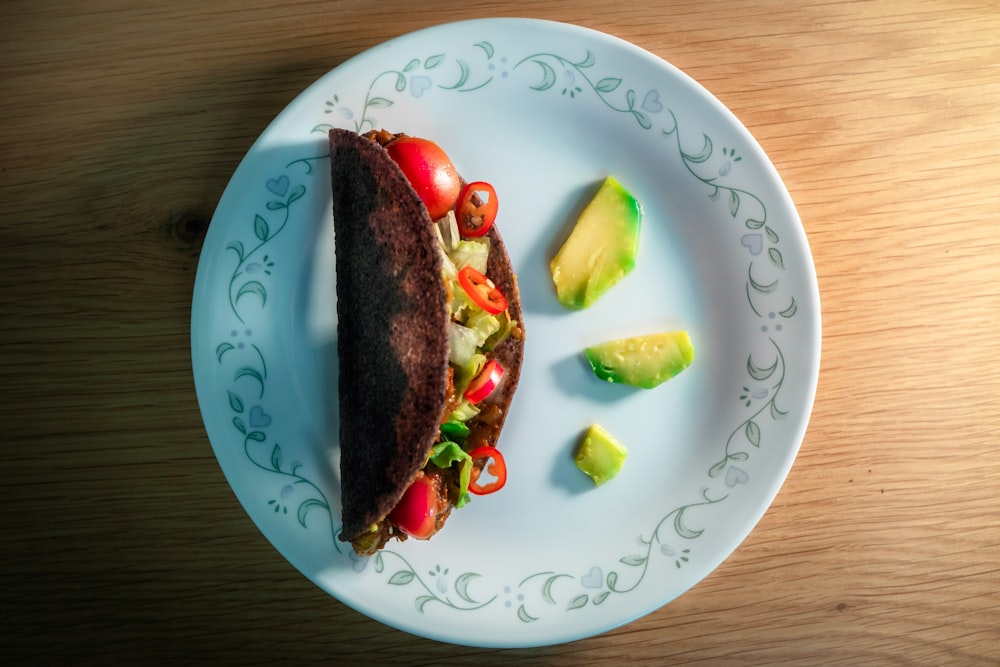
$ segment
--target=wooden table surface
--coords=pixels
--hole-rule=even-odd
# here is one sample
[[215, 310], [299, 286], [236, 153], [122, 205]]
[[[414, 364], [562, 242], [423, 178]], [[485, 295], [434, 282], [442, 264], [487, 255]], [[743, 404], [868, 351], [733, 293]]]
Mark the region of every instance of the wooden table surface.
[[[1000, 664], [1000, 167], [1000, 6], [987, 0], [674, 1], [616, 4], [587, 0], [493, 3], [299, 2], [83, 2], [16, 0], [0, 4], [0, 75], [2, 390], [4, 496], [0, 641], [4, 653], [46, 662], [151, 664], [213, 660], [225, 663], [520, 664], [909, 664]], [[199, 251], [213, 211], [233, 170], [258, 134], [308, 84], [346, 59], [393, 36], [446, 21], [487, 16], [529, 16], [577, 23], [630, 40], [688, 72], [722, 100], [754, 134], [775, 164], [795, 201], [812, 247], [822, 295], [823, 357], [815, 408], [801, 452], [776, 501], [742, 546], [713, 573], [678, 600], [627, 626], [571, 645], [519, 650], [472, 650], [417, 638], [370, 620], [320, 591], [282, 558], [246, 517], [214, 459], [194, 395], [189, 342], [190, 304]]]

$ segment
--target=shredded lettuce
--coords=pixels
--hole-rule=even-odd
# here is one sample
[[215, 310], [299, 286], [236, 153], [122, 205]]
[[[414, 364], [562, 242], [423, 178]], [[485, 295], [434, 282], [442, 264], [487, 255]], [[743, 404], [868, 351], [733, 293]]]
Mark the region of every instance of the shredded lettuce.
[[458, 281], [456, 273], [456, 279], [451, 281], [452, 300], [450, 306], [452, 318], [459, 322], [463, 322], [468, 318], [469, 314], [481, 309], [472, 300]]
[[483, 347], [487, 340], [501, 328], [501, 322], [497, 315], [490, 314], [483, 310], [478, 310], [469, 314], [467, 319], [465, 325], [475, 333], [478, 347]]
[[458, 271], [454, 264], [440, 245], [441, 250], [442, 268], [442, 276], [444, 280], [457, 285], [457, 273]]
[[471, 431], [467, 425], [463, 422], [455, 420], [449, 420], [441, 425], [441, 431], [444, 436], [451, 437], [463, 440], [468, 437]]
[[456, 463], [460, 464], [459, 485], [459, 499], [455, 506], [457, 509], [463, 506], [470, 500], [468, 489], [471, 478], [473, 463], [471, 456], [456, 443], [446, 440], [433, 447], [430, 454], [429, 461], [439, 468], [446, 469]]
[[449, 421], [467, 422], [479, 413], [479, 408], [475, 405], [466, 400], [462, 400], [449, 417]]
[[488, 257], [490, 248], [488, 239], [482, 238], [483, 239], [465, 240], [460, 240], [457, 244], [453, 251], [449, 253], [451, 259], [456, 267], [460, 269], [466, 266], [470, 266], [485, 275], [487, 270]]
[[448, 329], [449, 361], [452, 365], [460, 369], [469, 365], [476, 353], [478, 347], [482, 344], [476, 331], [455, 322], [451, 322]]
[[497, 329], [490, 334], [481, 346], [484, 351], [489, 351], [494, 348], [511, 334], [515, 323], [510, 317], [509, 311], [505, 311], [495, 316], [498, 323]]
[[454, 211], [449, 211], [445, 216], [436, 221], [436, 231], [444, 249], [448, 253], [454, 251], [460, 240], [460, 236]]
[[[501, 340], [503, 324], [500, 317], [485, 312], [481, 310], [476, 310], [469, 313], [466, 323], [450, 322], [448, 334], [449, 342], [449, 360], [452, 365], [461, 368], [468, 365], [476, 353], [483, 349], [488, 349]], [[491, 345], [487, 346], [487, 341], [491, 341]]]

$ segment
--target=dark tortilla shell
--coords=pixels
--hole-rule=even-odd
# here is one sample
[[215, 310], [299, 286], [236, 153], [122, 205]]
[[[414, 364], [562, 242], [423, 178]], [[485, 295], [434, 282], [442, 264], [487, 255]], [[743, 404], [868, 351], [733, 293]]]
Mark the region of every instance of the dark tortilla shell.
[[518, 334], [505, 339], [493, 350], [492, 355], [505, 369], [505, 375], [501, 385], [483, 402], [483, 406], [498, 405], [502, 410], [501, 416], [496, 425], [498, 433], [506, 418], [518, 384], [523, 356], [523, 316], [517, 279], [499, 231], [494, 225], [487, 234], [490, 240], [490, 253], [486, 273], [502, 293], [507, 297], [509, 315], [517, 324]]
[[[417, 193], [387, 152], [377, 143], [347, 130], [330, 131], [331, 176], [336, 254], [338, 333], [342, 520], [341, 540], [351, 542], [385, 518], [421, 469], [438, 436], [448, 385], [448, 308], [441, 276], [442, 266], [432, 222]], [[510, 316], [521, 323], [522, 313], [516, 278], [501, 238], [495, 227], [490, 230], [491, 250], [487, 273], [508, 298]], [[518, 382], [523, 352], [523, 338], [509, 337], [493, 353], [507, 371], [502, 385], [484, 402], [499, 405], [505, 419]]]
[[440, 412], [447, 386], [447, 325], [449, 316], [441, 279], [441, 262], [428, 213], [406, 178], [382, 148], [352, 132], [333, 130], [330, 134], [332, 194], [336, 250], [341, 464], [343, 523], [341, 538], [349, 542], [389, 513], [422, 466], [438, 434]]

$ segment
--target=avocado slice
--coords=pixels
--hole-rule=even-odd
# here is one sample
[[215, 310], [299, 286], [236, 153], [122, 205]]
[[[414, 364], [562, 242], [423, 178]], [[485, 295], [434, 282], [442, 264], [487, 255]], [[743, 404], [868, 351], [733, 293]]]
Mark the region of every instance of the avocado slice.
[[592, 424], [585, 433], [577, 449], [574, 459], [577, 467], [591, 478], [595, 485], [599, 486], [613, 478], [620, 472], [627, 456], [627, 449], [598, 424]]
[[642, 206], [614, 177], [608, 176], [578, 218], [570, 235], [549, 264], [558, 299], [563, 306], [576, 310], [588, 308], [635, 267], [642, 219]]
[[687, 331], [678, 330], [609, 341], [585, 348], [584, 354], [596, 376], [611, 383], [619, 383], [649, 389], [659, 385], [680, 373], [692, 363], [694, 356], [694, 349]]

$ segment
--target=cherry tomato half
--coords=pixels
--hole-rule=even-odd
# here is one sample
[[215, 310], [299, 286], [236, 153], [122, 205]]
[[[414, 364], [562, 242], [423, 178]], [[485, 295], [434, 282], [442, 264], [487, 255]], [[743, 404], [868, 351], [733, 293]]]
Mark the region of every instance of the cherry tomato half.
[[422, 472], [406, 490], [399, 502], [389, 515], [390, 521], [398, 528], [408, 535], [417, 539], [428, 539], [433, 533], [435, 528], [437, 509], [437, 489], [432, 479]]
[[[493, 493], [499, 490], [505, 485], [507, 478], [507, 473], [505, 461], [501, 453], [495, 448], [491, 446], [483, 446], [470, 451], [470, 457], [475, 461], [479, 459], [488, 459], [481, 468], [473, 467], [469, 488], [470, 492], [477, 495], [484, 495]], [[484, 471], [493, 477], [492, 481], [480, 484], [480, 477]]]
[[495, 360], [490, 360], [484, 366], [482, 370], [469, 384], [463, 395], [465, 399], [472, 403], [477, 403], [483, 400], [491, 394], [503, 378], [505, 372], [503, 367]]
[[461, 180], [455, 167], [445, 152], [435, 143], [425, 139], [414, 137], [402, 137], [387, 144], [386, 149], [390, 156], [399, 166], [427, 208], [432, 220], [438, 220], [447, 214], [455, 205], [461, 190]]
[[456, 209], [457, 226], [461, 235], [467, 237], [479, 237], [485, 235], [495, 222], [498, 209], [498, 200], [495, 190], [491, 184], [481, 181], [470, 183], [463, 188], [458, 198]]
[[458, 272], [458, 282], [473, 301], [478, 306], [490, 314], [498, 314], [507, 310], [508, 304], [507, 299], [491, 280], [471, 266], [465, 266]]

